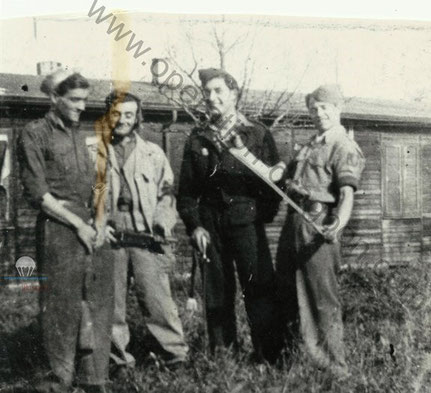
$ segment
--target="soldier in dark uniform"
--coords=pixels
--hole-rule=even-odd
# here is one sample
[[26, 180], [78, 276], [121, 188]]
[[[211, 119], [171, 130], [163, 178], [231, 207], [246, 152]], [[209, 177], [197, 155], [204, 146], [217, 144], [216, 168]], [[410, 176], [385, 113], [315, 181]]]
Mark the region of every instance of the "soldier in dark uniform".
[[108, 378], [111, 320], [113, 308], [113, 264], [106, 260], [101, 247], [96, 253], [96, 248], [104, 242], [104, 229], [97, 230], [94, 220], [93, 188], [96, 178], [95, 166], [89, 157], [84, 136], [79, 127], [80, 114], [84, 111], [89, 91], [89, 82], [81, 74], [60, 70], [46, 77], [40, 89], [50, 97], [51, 109], [44, 118], [30, 123], [23, 129], [18, 141], [18, 151], [21, 168], [21, 178], [26, 196], [39, 211], [36, 228], [37, 244], [37, 260], [39, 272], [48, 277], [40, 298], [40, 317], [44, 348], [49, 362], [50, 371], [42, 381], [36, 383], [36, 391], [60, 393], [72, 391], [72, 381], [82, 386], [86, 392], [105, 392]]
[[[300, 328], [304, 343], [311, 357], [319, 367], [327, 368], [338, 377], [346, 377], [348, 374], [344, 350], [341, 304], [338, 293], [337, 274], [341, 259], [339, 238], [342, 230], [348, 223], [353, 206], [354, 192], [358, 187], [364, 164], [362, 152], [354, 140], [350, 138], [340, 122], [340, 116], [343, 99], [338, 86], [330, 85], [320, 87], [306, 97], [307, 108], [319, 133], [300, 150], [292, 165], [292, 178], [287, 183], [291, 196], [311, 217], [315, 223], [322, 226], [324, 237], [319, 234], [295, 211], [289, 209], [286, 221], [281, 234], [277, 256], [277, 277], [280, 284], [281, 314], [285, 317], [284, 324], [294, 329], [297, 316], [300, 320]], [[292, 331], [288, 329], [290, 339]], [[295, 342], [289, 339], [290, 344]]]
[[265, 163], [272, 166], [280, 161], [272, 135], [263, 124], [249, 121], [237, 109], [239, 87], [234, 78], [225, 71], [216, 69], [199, 70], [199, 75], [205, 96], [210, 121], [207, 126], [194, 129], [186, 142], [180, 178], [178, 200], [178, 211], [194, 244], [202, 254], [208, 255], [210, 262], [204, 265], [205, 303], [210, 346], [211, 350], [225, 346], [237, 347], [237, 333], [235, 321], [235, 276], [234, 260], [242, 289], [254, 347], [258, 359], [274, 360], [276, 342], [273, 327], [274, 303], [273, 295], [274, 281], [273, 266], [263, 223], [271, 222], [278, 209], [279, 199], [257, 176], [234, 158], [223, 146], [222, 139], [229, 144], [232, 135], [239, 135], [247, 149]]

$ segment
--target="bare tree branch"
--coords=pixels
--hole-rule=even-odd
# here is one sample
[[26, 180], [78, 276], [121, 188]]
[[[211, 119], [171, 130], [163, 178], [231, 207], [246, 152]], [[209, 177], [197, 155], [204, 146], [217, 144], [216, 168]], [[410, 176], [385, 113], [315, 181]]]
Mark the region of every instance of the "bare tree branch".
[[[166, 85], [160, 85], [159, 87], [159, 91], [161, 95], [162, 95], [170, 102], [177, 105], [179, 107], [183, 108], [186, 113], [190, 116], [197, 125], [200, 124], [200, 120], [197, 118], [193, 112], [193, 110], [187, 103], [182, 100], [181, 101], [175, 98], [172, 90], [166, 89]], [[194, 110], [198, 112], [203, 112], [198, 109], [199, 108], [194, 108]], [[167, 90], [168, 90], [173, 94], [169, 95], [167, 92]]]
[[192, 56], [194, 63], [191, 71], [188, 71], [180, 65], [178, 61], [177, 61], [170, 48], [167, 48], [167, 52], [169, 59], [178, 69], [180, 71], [187, 76], [194, 85], [201, 91], [201, 87], [200, 86], [196, 81], [193, 76], [198, 67], [198, 63], [195, 56], [193, 49], [192, 52]]
[[220, 68], [224, 70], [225, 68], [225, 53], [226, 55], [224, 44], [224, 32], [221, 38], [214, 23], [212, 27], [213, 34], [215, 41], [216, 50], [218, 51]]

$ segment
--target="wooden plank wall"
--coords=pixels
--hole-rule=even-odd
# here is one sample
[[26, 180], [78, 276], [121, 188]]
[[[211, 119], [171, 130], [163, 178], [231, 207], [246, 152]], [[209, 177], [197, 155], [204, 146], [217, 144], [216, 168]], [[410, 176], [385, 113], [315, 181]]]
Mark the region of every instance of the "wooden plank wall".
[[374, 130], [370, 130], [357, 124], [347, 126], [353, 128], [354, 139], [358, 144], [362, 151], [366, 160], [359, 188], [355, 194], [354, 208], [350, 222], [344, 232], [343, 240], [343, 250], [344, 262], [357, 265], [377, 263], [381, 261], [382, 238], [381, 219], [382, 214], [381, 205], [381, 188], [380, 137], [379, 133]]

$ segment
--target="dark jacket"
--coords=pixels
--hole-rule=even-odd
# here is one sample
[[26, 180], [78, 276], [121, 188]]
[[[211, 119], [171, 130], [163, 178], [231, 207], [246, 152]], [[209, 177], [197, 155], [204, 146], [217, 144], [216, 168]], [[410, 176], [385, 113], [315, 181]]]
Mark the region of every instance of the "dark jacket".
[[[186, 142], [184, 152], [179, 185], [179, 191], [177, 204], [179, 213], [185, 224], [189, 235], [197, 226], [203, 226], [208, 209], [217, 209], [224, 218], [228, 225], [246, 225], [258, 220], [265, 222], [271, 222], [277, 212], [280, 200], [277, 194], [273, 191], [251, 171], [231, 155], [226, 148], [221, 147], [214, 137], [214, 132], [210, 127], [194, 129]], [[239, 124], [236, 129], [246, 147], [258, 158], [265, 163], [272, 166], [280, 161], [273, 137], [265, 126], [256, 122], [248, 122], [244, 124]]]

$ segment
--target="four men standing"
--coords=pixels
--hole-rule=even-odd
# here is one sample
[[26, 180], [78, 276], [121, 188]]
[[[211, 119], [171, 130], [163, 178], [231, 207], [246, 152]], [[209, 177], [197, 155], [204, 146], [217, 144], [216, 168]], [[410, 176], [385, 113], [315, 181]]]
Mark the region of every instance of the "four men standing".
[[[142, 120], [140, 99], [130, 93], [114, 91], [106, 99], [107, 114], [96, 124], [96, 131], [101, 139], [96, 166], [91, 161], [77, 123], [88, 95], [89, 82], [79, 74], [60, 71], [45, 78], [41, 89], [50, 96], [52, 108], [45, 118], [31, 123], [23, 131], [18, 143], [24, 192], [40, 210], [37, 227], [39, 267], [49, 278], [49, 289], [41, 294], [41, 320], [45, 347], [53, 376], [43, 382], [40, 391], [66, 391], [72, 384], [77, 359], [76, 381], [88, 391], [105, 391], [112, 326], [112, 359], [121, 367], [132, 366], [135, 360], [126, 350], [130, 335], [125, 318], [129, 263], [132, 268], [139, 304], [149, 312], [147, 327], [162, 348], [167, 363], [185, 362], [188, 351], [177, 309], [171, 295], [168, 273], [174, 257], [167, 240], [176, 221], [173, 173], [164, 152], [156, 145], [145, 140], [139, 135]], [[224, 70], [206, 69], [199, 72], [208, 112], [208, 125], [193, 130], [185, 145], [179, 185], [178, 211], [195, 246], [208, 263], [202, 263], [204, 298], [211, 351], [238, 346], [235, 318], [235, 266], [241, 286], [257, 360], [275, 361], [280, 351], [280, 331], [287, 326], [292, 327], [298, 315], [305, 345], [320, 367], [328, 367], [340, 377], [347, 373], [342, 337], [341, 305], [338, 297], [336, 275], [340, 260], [339, 235], [349, 220], [353, 205], [353, 192], [358, 186], [364, 162], [360, 149], [340, 124], [342, 97], [336, 86], [323, 86], [307, 96], [306, 103], [319, 134], [299, 152], [293, 163], [287, 187], [293, 198], [322, 228], [323, 236], [317, 233], [295, 212], [289, 212], [281, 235], [277, 257], [278, 292], [283, 309], [276, 309], [276, 281], [264, 225], [273, 219], [278, 210], [279, 198], [266, 184], [227, 151], [240, 140], [249, 152], [271, 167], [280, 162], [272, 134], [262, 124], [250, 121], [237, 110], [240, 89], [235, 79]], [[93, 195], [97, 179], [103, 183], [101, 194]], [[142, 239], [153, 239], [152, 245], [139, 246]], [[279, 315], [283, 316], [283, 326], [277, 325]]]

